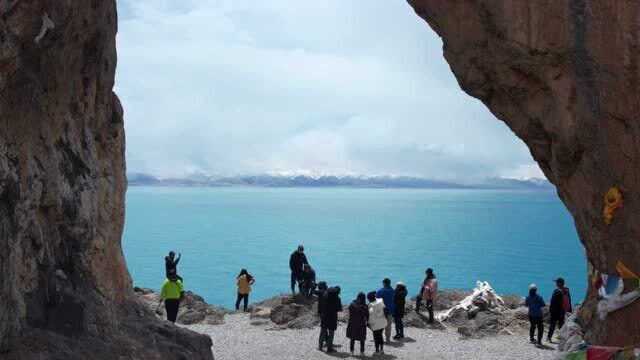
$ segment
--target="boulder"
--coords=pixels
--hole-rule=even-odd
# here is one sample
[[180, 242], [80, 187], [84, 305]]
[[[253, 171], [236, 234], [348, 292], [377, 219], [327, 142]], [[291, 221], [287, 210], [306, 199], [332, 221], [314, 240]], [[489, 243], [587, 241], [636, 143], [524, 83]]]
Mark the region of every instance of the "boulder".
[[[204, 298], [190, 291], [186, 291], [183, 300], [181, 301], [177, 319], [177, 323], [185, 325], [189, 325], [203, 323], [211, 325], [219, 325], [224, 324], [224, 317], [231, 311], [211, 305], [205, 302]], [[161, 319], [166, 319], [166, 312], [163, 306], [158, 307], [159, 299], [159, 294], [150, 289], [135, 287], [135, 293], [139, 301], [152, 311], [155, 311], [157, 317]]]
[[271, 311], [273, 311], [269, 308], [259, 307], [253, 307], [250, 314], [250, 318], [253, 319], [270, 319], [271, 317]]
[[309, 312], [309, 310], [303, 305], [298, 304], [294, 303], [289, 303], [287, 304], [282, 304], [275, 307], [271, 310], [270, 316], [270, 320], [274, 323], [278, 325], [283, 325], [288, 323]]

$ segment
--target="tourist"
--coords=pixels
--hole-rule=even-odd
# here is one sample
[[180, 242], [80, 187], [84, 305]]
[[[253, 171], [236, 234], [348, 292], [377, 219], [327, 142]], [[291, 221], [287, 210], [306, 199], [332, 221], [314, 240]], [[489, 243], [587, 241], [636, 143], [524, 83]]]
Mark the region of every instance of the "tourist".
[[350, 340], [350, 350], [352, 357], [354, 354], [355, 340], [360, 341], [360, 355], [364, 357], [367, 326], [369, 315], [369, 311], [366, 302], [366, 298], [364, 293], [360, 292], [355, 300], [349, 305], [349, 318], [346, 335]]
[[299, 245], [296, 251], [291, 254], [289, 264], [291, 272], [291, 290], [294, 295], [295, 293], [295, 287], [296, 283], [300, 283], [302, 280], [302, 275], [304, 268], [303, 268], [305, 264], [308, 264], [308, 261], [304, 252], [304, 247], [301, 245]]
[[160, 294], [160, 299], [157, 311], [164, 300], [167, 318], [170, 322], [175, 323], [177, 316], [180, 302], [184, 296], [184, 290], [182, 280], [179, 279], [174, 270], [168, 272], [168, 276], [162, 286]]
[[309, 297], [313, 294], [313, 290], [315, 290], [316, 284], [316, 274], [314, 269], [308, 264], [304, 264], [303, 269], [301, 280], [300, 291], [305, 297]]
[[238, 291], [237, 292], [237, 298], [235, 306], [236, 311], [240, 310], [239, 309], [240, 303], [243, 299], [243, 308], [244, 312], [247, 312], [248, 306], [249, 295], [251, 291], [251, 287], [255, 282], [254, 277], [248, 273], [246, 269], [242, 269], [236, 279]]
[[[525, 303], [528, 308], [528, 312], [530, 324], [530, 329], [529, 334], [531, 343], [536, 343], [539, 345], [542, 345], [542, 341], [544, 329], [543, 320], [543, 309], [546, 305], [542, 297], [537, 294], [537, 287], [535, 284], [531, 284], [529, 288], [529, 294], [526, 299]], [[537, 343], [534, 338], [536, 327], [538, 332], [537, 337]]]
[[339, 296], [340, 292], [340, 287], [331, 287], [324, 293], [325, 299], [320, 315], [321, 319], [321, 335], [320, 350], [322, 350], [323, 345], [322, 341], [326, 341], [327, 347], [327, 353], [331, 353], [336, 352], [333, 346], [334, 335], [337, 328], [338, 318], [338, 312], [342, 312], [342, 304]]
[[[325, 295], [328, 289], [326, 282], [320, 281], [317, 286], [317, 290], [314, 290], [314, 294], [318, 297], [317, 309], [318, 316], [321, 317], [324, 309], [325, 309], [326, 297]], [[323, 350], [324, 344], [326, 341], [327, 333], [326, 329], [321, 326], [319, 338], [319, 344], [318, 348], [321, 352]]]
[[551, 344], [556, 326], [559, 329], [563, 327], [565, 320], [566, 313], [572, 313], [571, 298], [569, 288], [565, 287], [565, 282], [563, 278], [559, 278], [555, 280], [556, 288], [553, 293], [550, 302], [549, 313], [550, 311], [550, 325], [547, 340]]
[[385, 310], [384, 310], [387, 321], [387, 325], [385, 328], [385, 334], [386, 342], [389, 343], [391, 338], [392, 322], [392, 317], [394, 313], [395, 309], [395, 292], [391, 285], [390, 279], [386, 278], [383, 281], [383, 287], [378, 290], [376, 294], [377, 297], [382, 299], [385, 306]]
[[398, 282], [395, 289], [394, 302], [395, 309], [393, 315], [395, 323], [396, 334], [393, 339], [400, 339], [404, 338], [404, 330], [403, 319], [405, 312], [405, 308], [406, 298], [408, 293], [405, 284], [401, 282]]
[[179, 277], [177, 270], [177, 266], [181, 258], [181, 253], [180, 255], [179, 253], [177, 258], [175, 257], [175, 253], [174, 251], [170, 251], [168, 255], [169, 256], [165, 256], [165, 267], [166, 277], [169, 278], [169, 272], [173, 272], [177, 278], [178, 279], [183, 283], [183, 279], [180, 275]]
[[388, 320], [385, 314], [385, 308], [384, 301], [376, 296], [376, 292], [373, 291], [367, 294], [367, 298], [369, 302], [368, 308], [369, 312], [368, 323], [369, 328], [372, 330], [374, 339], [375, 351], [378, 354], [384, 354], [383, 330], [387, 327]]
[[429, 316], [428, 323], [432, 324], [434, 321], [434, 303], [436, 299], [437, 295], [438, 287], [438, 282], [436, 276], [431, 268], [428, 268], [426, 272], [426, 277], [422, 295], [422, 300], [425, 301]]
[[422, 302], [422, 297], [424, 290], [424, 288], [427, 283], [429, 279], [429, 275], [428, 268], [426, 272], [425, 270], [425, 277], [422, 283], [421, 284], [419, 291], [416, 297], [416, 305], [415, 310], [418, 314], [419, 313]]

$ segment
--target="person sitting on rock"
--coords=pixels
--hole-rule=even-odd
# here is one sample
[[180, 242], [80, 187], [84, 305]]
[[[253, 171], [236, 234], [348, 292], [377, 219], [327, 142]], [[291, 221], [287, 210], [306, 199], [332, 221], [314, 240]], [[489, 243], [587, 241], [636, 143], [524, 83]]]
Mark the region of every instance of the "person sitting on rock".
[[368, 309], [369, 313], [368, 322], [368, 327], [372, 330], [374, 339], [375, 351], [378, 354], [384, 354], [383, 330], [386, 328], [388, 320], [385, 314], [385, 306], [383, 300], [376, 297], [376, 292], [372, 291], [367, 294], [367, 298], [369, 302]]
[[528, 312], [530, 324], [530, 329], [529, 334], [531, 343], [536, 343], [536, 340], [534, 338], [536, 327], [538, 331], [537, 338], [537, 344], [542, 346], [542, 341], [544, 329], [543, 318], [543, 309], [546, 305], [542, 297], [537, 294], [537, 287], [535, 284], [531, 284], [529, 288], [529, 294], [526, 299], [525, 303], [528, 308]]
[[315, 289], [316, 285], [316, 275], [315, 271], [309, 264], [305, 264], [303, 268], [302, 278], [300, 288], [301, 293], [306, 297], [310, 297]]
[[365, 356], [365, 345], [367, 328], [367, 324], [369, 316], [368, 306], [367, 308], [365, 293], [360, 292], [355, 300], [349, 305], [349, 318], [346, 335], [350, 340], [350, 350], [352, 357], [354, 354], [355, 340], [360, 341], [360, 355]]
[[383, 300], [385, 307], [385, 315], [387, 319], [387, 325], [385, 329], [385, 334], [386, 342], [389, 343], [391, 338], [392, 323], [392, 319], [395, 309], [395, 292], [391, 285], [391, 280], [386, 277], [383, 281], [383, 287], [378, 290], [376, 294], [377, 297]]
[[566, 313], [572, 313], [571, 298], [569, 288], [565, 287], [565, 281], [562, 277], [555, 280], [556, 284], [556, 288], [553, 293], [550, 302], [549, 313], [550, 311], [550, 325], [548, 333], [547, 342], [552, 343], [553, 336], [556, 326], [559, 330], [563, 327], [565, 320]]
[[394, 311], [393, 316], [395, 323], [396, 334], [393, 338], [397, 340], [404, 338], [404, 329], [403, 318], [405, 314], [405, 310], [406, 298], [408, 293], [405, 284], [401, 282], [397, 282], [395, 290], [394, 301], [395, 308]]
[[167, 320], [173, 323], [176, 321], [180, 302], [184, 297], [184, 288], [183, 284], [174, 271], [170, 271], [167, 278], [163, 284], [161, 289], [158, 309], [164, 300], [165, 305]]
[[251, 291], [251, 287], [255, 282], [254, 278], [246, 269], [242, 269], [236, 279], [238, 289], [236, 302], [235, 307], [236, 311], [240, 310], [239, 309], [240, 301], [244, 300], [243, 304], [243, 308], [244, 312], [247, 312], [248, 306], [249, 295]]
[[304, 252], [304, 247], [301, 245], [299, 245], [296, 251], [291, 254], [289, 264], [291, 272], [291, 288], [292, 294], [295, 294], [295, 287], [296, 283], [297, 283], [300, 291], [300, 287], [299, 285], [302, 279], [302, 274], [304, 269], [304, 265], [309, 263]]
[[[333, 345], [334, 335], [336, 329], [337, 331], [338, 313], [343, 310], [340, 296], [340, 287], [336, 286], [328, 289], [324, 295], [325, 299], [320, 315], [321, 321], [321, 340], [323, 337], [326, 341], [327, 347], [327, 353], [332, 353], [336, 352]], [[322, 350], [323, 345], [321, 341], [319, 348]]]
[[436, 276], [433, 271], [430, 267], [426, 272], [427, 275], [421, 299], [425, 301], [429, 316], [428, 323], [431, 324], [434, 322], [434, 303], [436, 299], [438, 290], [438, 282]]
[[175, 252], [170, 250], [169, 255], [165, 257], [165, 267], [166, 277], [169, 278], [169, 272], [173, 272], [177, 278], [178, 279], [179, 279], [182, 283], [183, 279], [180, 275], [179, 277], [177, 270], [177, 266], [181, 258], [181, 254], [178, 254], [178, 255], [177, 259], [175, 256]]

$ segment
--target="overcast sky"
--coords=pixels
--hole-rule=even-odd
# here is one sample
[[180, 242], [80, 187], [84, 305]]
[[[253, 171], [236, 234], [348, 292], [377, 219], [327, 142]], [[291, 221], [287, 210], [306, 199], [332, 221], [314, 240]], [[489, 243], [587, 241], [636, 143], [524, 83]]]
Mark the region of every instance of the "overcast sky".
[[215, 175], [272, 173], [406, 175], [457, 180], [498, 176], [519, 177], [542, 176], [523, 143], [502, 123], [496, 120], [481, 103], [461, 91], [442, 56], [441, 41], [403, 0], [333, 0], [311, 1], [287, 0], [250, 1], [240, 0], [119, 0], [118, 64], [116, 89], [125, 109], [128, 171], [152, 173], [161, 176], [181, 176], [200, 172]]

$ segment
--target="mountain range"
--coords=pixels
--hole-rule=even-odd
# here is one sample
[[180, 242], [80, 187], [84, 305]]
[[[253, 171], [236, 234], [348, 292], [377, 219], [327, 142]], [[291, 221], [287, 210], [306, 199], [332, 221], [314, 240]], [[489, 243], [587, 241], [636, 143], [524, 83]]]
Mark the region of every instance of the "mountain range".
[[143, 173], [129, 173], [127, 183], [131, 186], [196, 186], [213, 187], [236, 186], [275, 187], [338, 187], [361, 188], [409, 188], [432, 189], [489, 189], [534, 190], [553, 190], [554, 186], [545, 179], [529, 179], [490, 178], [471, 183], [462, 183], [424, 178], [403, 176], [336, 176], [330, 175], [315, 177], [303, 175], [247, 175], [220, 177], [198, 174], [180, 178], [162, 178]]

